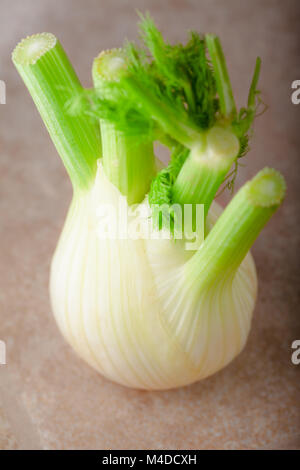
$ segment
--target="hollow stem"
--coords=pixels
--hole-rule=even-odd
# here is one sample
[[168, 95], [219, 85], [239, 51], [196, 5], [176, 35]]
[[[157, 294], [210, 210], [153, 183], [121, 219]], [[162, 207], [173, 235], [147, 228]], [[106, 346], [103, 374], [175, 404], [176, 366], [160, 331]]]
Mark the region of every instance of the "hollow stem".
[[285, 192], [285, 182], [281, 174], [273, 169], [266, 168], [258, 173], [254, 178], [242, 187], [229, 204], [221, 215], [198, 251], [186, 265], [187, 277], [195, 282], [195, 287], [214, 282], [222, 277], [227, 276], [236, 270], [244, 258], [262, 229], [283, 200]]
[[33, 99], [47, 128], [57, 150], [61, 157], [70, 177], [74, 188], [88, 188], [95, 176], [97, 159], [101, 156], [101, 149], [100, 134], [97, 124], [84, 114], [73, 117], [66, 110], [67, 104], [76, 97], [82, 97], [82, 87], [76, 74], [68, 58], [61, 45], [54, 35], [47, 33], [42, 33], [31, 36], [21, 41], [14, 50], [12, 57], [14, 63]]

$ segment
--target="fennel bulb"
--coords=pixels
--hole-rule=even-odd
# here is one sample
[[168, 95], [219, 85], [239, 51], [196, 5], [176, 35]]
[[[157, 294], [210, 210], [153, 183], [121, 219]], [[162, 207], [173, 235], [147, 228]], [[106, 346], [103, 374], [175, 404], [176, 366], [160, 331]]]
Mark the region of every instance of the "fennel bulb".
[[[53, 311], [62, 334], [82, 358], [107, 378], [129, 387], [152, 390], [167, 389], [186, 385], [209, 376], [227, 365], [244, 347], [250, 330], [257, 289], [255, 266], [249, 250], [262, 229], [284, 199], [285, 181], [276, 170], [265, 168], [239, 190], [223, 212], [213, 198], [228, 175], [233, 186], [239, 160], [248, 150], [249, 131], [256, 114], [260, 63], [257, 59], [246, 108], [236, 109], [221, 44], [217, 36], [192, 33], [186, 46], [167, 44], [150, 18], [142, 19], [142, 37], [148, 53], [132, 44], [120, 49], [102, 52], [93, 63], [94, 89], [84, 90], [58, 40], [50, 33], [38, 34], [22, 40], [13, 52], [13, 60], [33, 98], [70, 176], [74, 190], [72, 203], [51, 265], [50, 294]], [[146, 213], [156, 237], [146, 237], [141, 229], [136, 237], [103, 237], [105, 221], [98, 216], [108, 205], [123, 232], [125, 221], [120, 212], [120, 200], [128, 212], [136, 208], [133, 217], [135, 225], [143, 227]], [[195, 215], [200, 204], [203, 208], [203, 239], [191, 250], [186, 247], [186, 231], [182, 240], [177, 240], [178, 228], [191, 222], [192, 232], [198, 236], [200, 232]], [[158, 169], [152, 143], [157, 140], [170, 148], [171, 160], [167, 167]], [[175, 208], [184, 208], [191, 205], [190, 219], [181, 220]], [[166, 232], [171, 236], [167, 239], [158, 236]]]
[[[228, 364], [242, 349], [249, 333], [256, 294], [256, 275], [252, 256], [248, 254], [233, 276], [221, 279], [216, 285], [195, 289], [185, 276], [185, 268], [191, 254], [187, 252], [178, 253], [178, 249], [173, 240], [105, 240], [97, 237], [97, 209], [101, 203], [111, 203], [117, 211], [120, 192], [106, 177], [101, 166], [99, 166], [94, 184], [86, 194], [74, 198], [52, 263], [50, 283], [50, 292], [54, 314], [62, 333], [78, 354], [97, 370], [112, 380], [131, 387], [147, 389], [166, 389], [188, 384], [210, 375]], [[215, 221], [220, 213], [220, 207], [215, 203], [210, 209], [210, 218]]]

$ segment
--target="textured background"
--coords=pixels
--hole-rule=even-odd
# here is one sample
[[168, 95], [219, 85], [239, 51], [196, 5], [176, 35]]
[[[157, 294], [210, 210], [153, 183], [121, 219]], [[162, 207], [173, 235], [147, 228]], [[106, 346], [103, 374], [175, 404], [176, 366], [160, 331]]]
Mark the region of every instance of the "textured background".
[[[300, 79], [299, 38], [300, 9], [298, 0], [225, 0], [151, 0], [147, 1], [95, 0], [0, 0], [0, 78], [7, 83], [7, 105], [0, 105], [0, 338], [7, 343], [8, 364], [0, 367], [0, 448], [89, 449], [186, 449], [275, 448], [300, 447], [299, 367], [291, 365], [291, 341], [300, 338], [299, 245], [299, 118], [300, 106], [291, 105], [291, 81]], [[239, 173], [238, 186], [264, 165], [274, 166], [284, 174], [289, 185], [286, 202], [257, 241], [253, 250], [257, 264], [260, 285], [252, 332], [244, 352], [226, 369], [201, 383], [175, 391], [156, 393], [127, 390], [104, 379], [79, 360], [61, 338], [51, 314], [47, 288], [50, 259], [60, 232], [71, 196], [70, 183], [29, 96], [11, 63], [11, 51], [22, 37], [36, 32], [51, 31], [59, 37], [84, 84], [91, 86], [90, 71], [92, 59], [101, 49], [119, 46], [125, 38], [136, 38], [136, 8], [150, 11], [169, 40], [184, 40], [187, 28], [215, 32], [222, 38], [238, 103], [244, 103], [256, 55], [261, 55], [263, 62], [261, 89], [269, 110], [257, 122], [251, 151]]]

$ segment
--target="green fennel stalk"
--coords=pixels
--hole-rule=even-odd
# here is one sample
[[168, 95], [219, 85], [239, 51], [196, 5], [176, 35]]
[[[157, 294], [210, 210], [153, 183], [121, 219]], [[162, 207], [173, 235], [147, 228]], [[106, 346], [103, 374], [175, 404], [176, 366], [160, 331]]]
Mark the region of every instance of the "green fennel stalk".
[[51, 33], [43, 33], [30, 36], [19, 43], [13, 53], [12, 59], [17, 69], [24, 81], [41, 115], [55, 146], [63, 161], [75, 189], [87, 189], [93, 181], [96, 173], [97, 160], [101, 155], [101, 146], [99, 130], [96, 121], [83, 114], [75, 118], [66, 112], [66, 106], [73, 100], [82, 95], [83, 89], [75, 72], [58, 40]]
[[[155, 163], [153, 149], [153, 142], [150, 135], [145, 131], [142, 141], [139, 132], [128, 132], [117, 129], [115, 124], [104, 118], [100, 119], [100, 126], [102, 139], [103, 161], [103, 167], [110, 181], [119, 189], [122, 194], [126, 196], [129, 204], [141, 202], [148, 191], [155, 172]], [[109, 85], [118, 80], [118, 75], [124, 70], [126, 66], [124, 58], [120, 50], [114, 50], [101, 53], [94, 61], [93, 66], [93, 79], [95, 88], [101, 97], [111, 97]], [[119, 98], [115, 96], [115, 101]]]

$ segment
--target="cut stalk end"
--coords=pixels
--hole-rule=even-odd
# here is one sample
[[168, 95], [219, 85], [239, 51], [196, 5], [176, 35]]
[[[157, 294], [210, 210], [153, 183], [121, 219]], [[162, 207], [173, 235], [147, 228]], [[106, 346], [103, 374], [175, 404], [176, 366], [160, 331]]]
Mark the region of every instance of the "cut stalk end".
[[270, 207], [278, 205], [281, 203], [284, 197], [286, 189], [286, 184], [284, 179], [282, 175], [277, 171], [271, 168], [265, 168], [258, 173], [252, 180], [249, 184], [248, 192], [248, 196], [251, 202], [255, 206], [266, 207]]
[[125, 56], [122, 49], [112, 49], [110, 50], [102, 51], [94, 60], [93, 64], [93, 68], [92, 72], [95, 85], [97, 84], [98, 80], [115, 81], [119, 79], [122, 72], [126, 71], [127, 65], [126, 66]]
[[227, 129], [217, 126], [210, 129], [207, 135], [207, 144], [209, 152], [211, 159], [217, 162], [223, 161], [227, 167], [228, 161], [232, 162], [237, 156], [240, 148], [240, 144], [238, 139], [233, 132]]
[[45, 54], [50, 50], [55, 47], [57, 40], [53, 34], [49, 33], [41, 33], [29, 36], [25, 39], [21, 40], [14, 50], [12, 55], [12, 59], [15, 64], [23, 65], [24, 66], [29, 65], [33, 65]]

